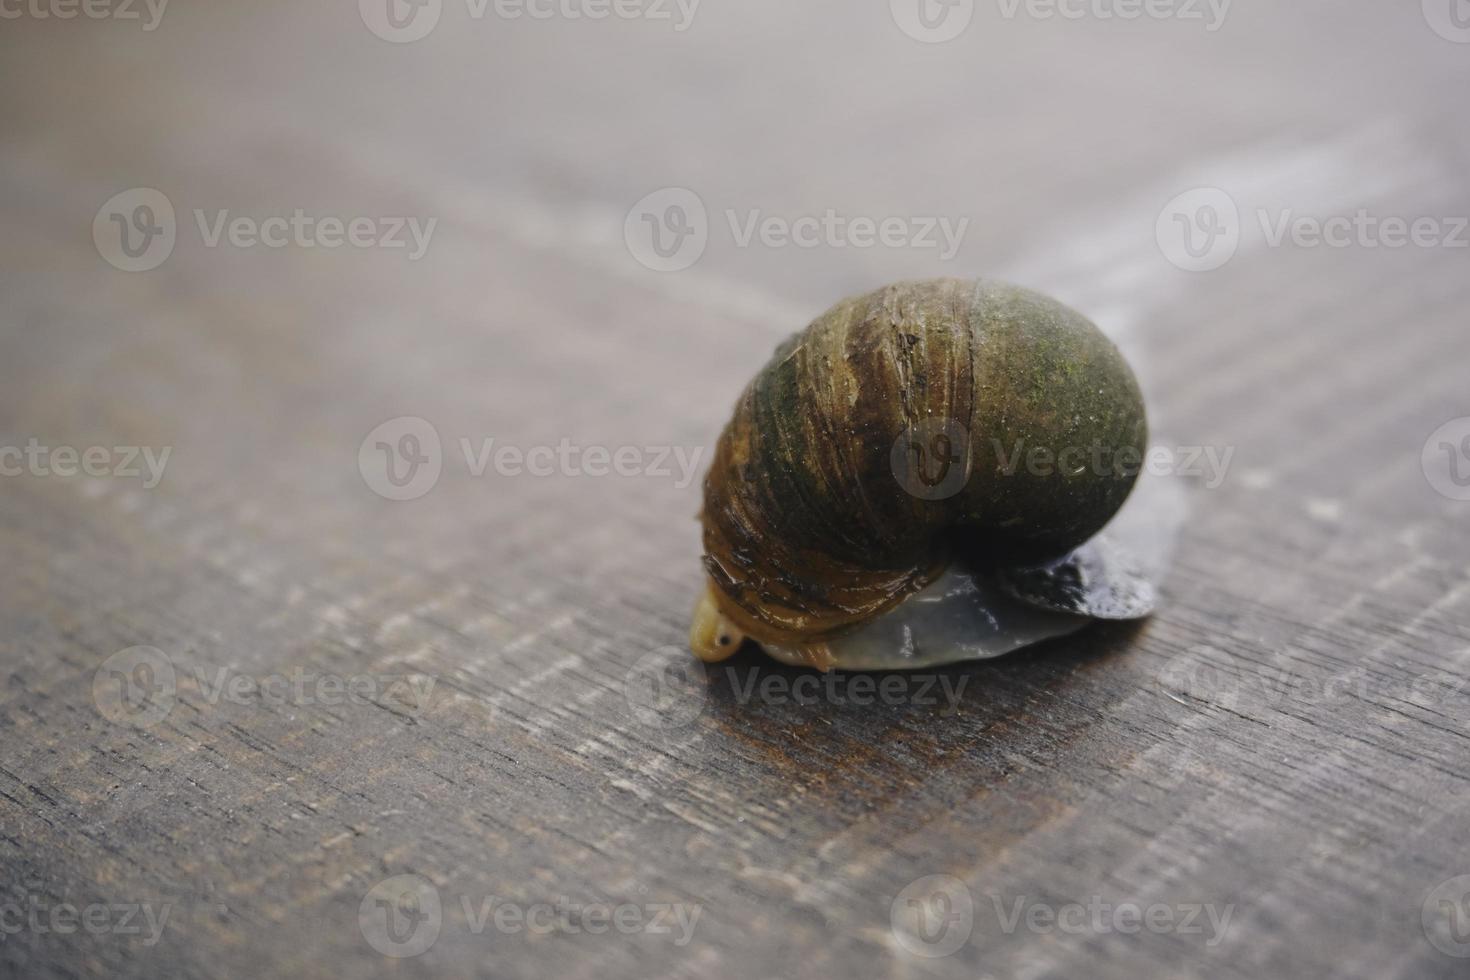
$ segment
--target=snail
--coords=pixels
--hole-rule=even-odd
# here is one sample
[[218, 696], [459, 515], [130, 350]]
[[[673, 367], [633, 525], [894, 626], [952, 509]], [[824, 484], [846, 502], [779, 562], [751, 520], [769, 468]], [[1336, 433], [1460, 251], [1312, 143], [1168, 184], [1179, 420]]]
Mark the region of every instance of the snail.
[[781, 661], [823, 669], [899, 669], [994, 655], [1079, 628], [1096, 618], [1133, 619], [1152, 612], [1161, 556], [1145, 520], [1132, 522], [1133, 549], [1101, 531], [1129, 500], [1142, 467], [1149, 429], [1139, 383], [1116, 346], [1084, 316], [1037, 292], [991, 280], [934, 279], [899, 283], [840, 302], [783, 343], [742, 393], [719, 439], [705, 483], [702, 513], [705, 583], [691, 626], [690, 648], [703, 661], [724, 660], [749, 639]]

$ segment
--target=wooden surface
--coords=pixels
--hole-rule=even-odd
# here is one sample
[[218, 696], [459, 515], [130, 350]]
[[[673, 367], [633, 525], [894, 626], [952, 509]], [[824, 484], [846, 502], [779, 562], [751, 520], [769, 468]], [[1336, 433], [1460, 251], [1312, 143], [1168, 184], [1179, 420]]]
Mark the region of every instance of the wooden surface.
[[[976, 977], [1453, 977], [1470, 962], [1447, 954], [1442, 882], [1470, 873], [1470, 505], [1435, 492], [1420, 463], [1430, 433], [1470, 411], [1470, 249], [1269, 246], [1255, 212], [1438, 219], [1470, 214], [1469, 46], [1437, 36], [1416, 4], [1237, 4], [1216, 32], [1198, 22], [1038, 19], [982, 4], [964, 36], [932, 46], [904, 36], [883, 3], [706, 2], [685, 32], [655, 21], [473, 20], [454, 2], [430, 36], [404, 45], [375, 38], [351, 3], [177, 4], [151, 32], [121, 20], [10, 18], [0, 25], [0, 444], [172, 447], [163, 479], [24, 474], [0, 479], [0, 907], [169, 907], [161, 935], [20, 928], [0, 940], [0, 972], [13, 976]], [[1001, 662], [942, 670], [956, 703], [784, 703], [741, 695], [749, 679], [798, 677], [751, 656], [671, 685], [649, 714], [637, 665], [677, 665], [698, 580], [698, 485], [656, 476], [473, 476], [458, 443], [708, 447], [741, 386], [781, 338], [843, 295], [906, 276], [985, 274], [1050, 291], [1112, 330], [1141, 369], [1161, 443], [1235, 450], [1221, 486], [1191, 480], [1192, 511], [1160, 614], [1140, 629], [1098, 629]], [[969, 217], [971, 228], [953, 260], [913, 248], [739, 248], [723, 214], [823, 214]], [[429, 250], [205, 247], [193, 209], [242, 215], [416, 216], [438, 220]], [[461, 901], [699, 907], [690, 942], [672, 933], [472, 930]], [[695, 190], [711, 215], [709, 248], [690, 270], [652, 272], [624, 247], [624, 216], [642, 196], [669, 185]], [[104, 200], [134, 186], [160, 189], [177, 209], [177, 247], [158, 269], [127, 274], [103, 261], [89, 231]], [[1178, 193], [1220, 187], [1239, 205], [1244, 231], [1235, 258], [1210, 273], [1178, 270], [1156, 243], [1156, 219]], [[357, 450], [373, 427], [402, 415], [429, 419], [444, 442], [442, 477], [422, 498], [391, 502], [368, 488]], [[420, 875], [443, 900], [438, 939], [417, 957], [382, 956], [364, 931], [374, 886], [397, 875]], [[910, 882], [950, 874], [974, 903], [970, 934], [952, 956], [915, 956], [893, 918]], [[1070, 903], [1231, 909], [1224, 930], [1003, 927], [1016, 901], [1055, 912]], [[136, 645], [162, 650], [178, 673], [156, 724], [112, 720], [93, 696], [99, 664]], [[432, 679], [427, 701], [391, 685], [366, 701], [209, 695], [219, 669], [239, 676]]]

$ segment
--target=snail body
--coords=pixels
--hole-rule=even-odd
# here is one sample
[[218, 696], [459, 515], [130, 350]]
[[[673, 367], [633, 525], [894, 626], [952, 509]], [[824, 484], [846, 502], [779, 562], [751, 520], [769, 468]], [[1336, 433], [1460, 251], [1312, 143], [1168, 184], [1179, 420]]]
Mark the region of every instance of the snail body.
[[[832, 646], [888, 615], [957, 566], [979, 570], [1043, 567], [1075, 553], [1113, 519], [1133, 489], [1146, 447], [1147, 425], [1140, 387], [1118, 349], [1087, 318], [1046, 296], [1001, 282], [941, 279], [900, 283], [840, 302], [782, 345], [744, 390], [720, 438], [704, 485], [703, 530], [706, 588], [696, 610], [690, 645], [703, 660], [724, 659], [747, 637], [791, 661], [833, 667]], [[1044, 606], [1023, 590], [1010, 590], [1017, 601]], [[1110, 564], [1093, 555], [1091, 575]]]

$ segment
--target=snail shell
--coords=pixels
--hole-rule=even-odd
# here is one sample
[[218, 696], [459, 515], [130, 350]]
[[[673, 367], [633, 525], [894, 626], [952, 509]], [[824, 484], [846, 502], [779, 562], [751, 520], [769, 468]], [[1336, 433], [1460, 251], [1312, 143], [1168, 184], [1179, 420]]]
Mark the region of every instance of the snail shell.
[[899, 283], [839, 303], [783, 344], [745, 389], [720, 437], [704, 488], [703, 533], [707, 587], [696, 611], [690, 644], [703, 660], [724, 659], [748, 636], [770, 648], [804, 651], [807, 661], [823, 668], [825, 642], [870, 622], [932, 583], [958, 559], [981, 568], [1033, 564], [1065, 556], [1095, 535], [1118, 512], [1135, 483], [1148, 435], [1138, 382], [1117, 348], [1088, 319], [1045, 295], [991, 280], [940, 279]]

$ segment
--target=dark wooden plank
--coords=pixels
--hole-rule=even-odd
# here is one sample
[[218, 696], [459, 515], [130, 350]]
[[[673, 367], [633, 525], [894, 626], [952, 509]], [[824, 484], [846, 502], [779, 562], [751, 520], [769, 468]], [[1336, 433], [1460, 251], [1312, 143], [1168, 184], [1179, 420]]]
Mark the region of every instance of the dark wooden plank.
[[[687, 32], [658, 21], [474, 20], [455, 2], [423, 41], [395, 45], [373, 36], [351, 5], [169, 6], [155, 31], [119, 19], [6, 19], [0, 53], [0, 446], [169, 447], [164, 477], [0, 477], [0, 726], [0, 965], [15, 975], [974, 976], [1463, 976], [1444, 906], [1470, 868], [1467, 509], [1424, 477], [1424, 442], [1442, 423], [1466, 415], [1468, 249], [1270, 246], [1257, 214], [1453, 219], [1470, 213], [1470, 133], [1460, 107], [1470, 48], [1437, 35], [1416, 7], [1232, 8], [1217, 32], [1186, 20], [1039, 19], [982, 5], [962, 38], [928, 46], [904, 36], [883, 6], [702, 4]], [[850, 680], [809, 705], [749, 696], [749, 684], [801, 676], [746, 657], [669, 689], [664, 712], [644, 710], [640, 664], [678, 664], [698, 575], [698, 484], [670, 476], [474, 476], [458, 445], [665, 447], [701, 459], [741, 385], [779, 339], [843, 294], [904, 276], [997, 274], [1056, 293], [1110, 329], [1140, 366], [1161, 442], [1234, 453], [1219, 487], [1192, 480], [1193, 508], [1163, 610], [1143, 628], [1098, 629], [1001, 662], [945, 669], [892, 704], [856, 705]], [[968, 219], [961, 250], [740, 247], [725, 216], [824, 214]], [[291, 215], [435, 219], [428, 249], [208, 247], [194, 217]], [[668, 185], [695, 190], [710, 214], [709, 248], [688, 271], [651, 272], [624, 247], [623, 219], [642, 196]], [[158, 269], [127, 274], [103, 262], [88, 230], [102, 202], [133, 186], [161, 189], [177, 211], [177, 245]], [[1224, 189], [1243, 217], [1239, 251], [1214, 272], [1184, 272], [1165, 260], [1154, 225], [1173, 197], [1196, 186]], [[443, 441], [443, 475], [421, 499], [383, 500], [358, 471], [359, 444], [382, 421], [427, 418]], [[93, 686], [104, 660], [139, 645], [164, 651], [176, 681], [155, 724], [128, 723]], [[397, 959], [374, 947], [379, 885], [406, 874], [430, 883], [441, 904], [431, 948]], [[972, 904], [963, 944], [942, 957], [895, 926], [895, 901], [934, 894], [933, 874]], [[543, 930], [495, 925], [493, 904], [575, 908]], [[56, 932], [48, 916], [59, 907], [96, 908], [95, 931]], [[629, 930], [587, 931], [588, 906], [622, 906]], [[288, 687], [218, 692], [225, 676]], [[1170, 920], [1132, 931], [1129, 904]]]

